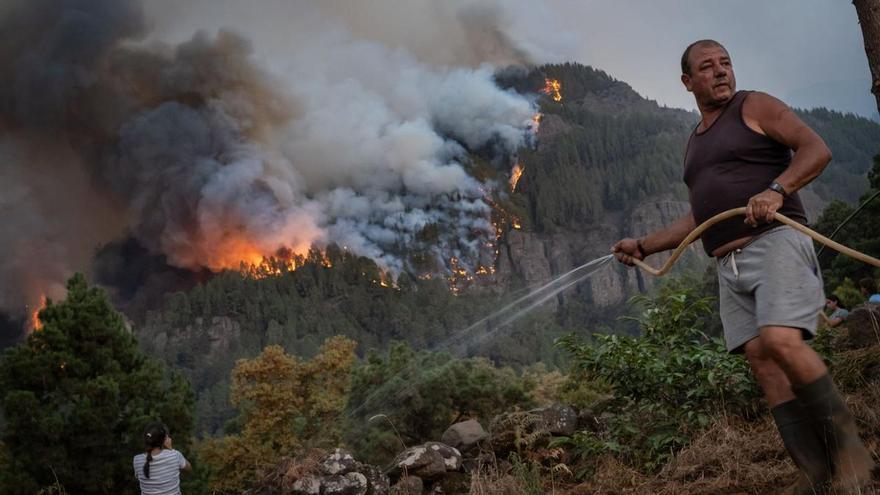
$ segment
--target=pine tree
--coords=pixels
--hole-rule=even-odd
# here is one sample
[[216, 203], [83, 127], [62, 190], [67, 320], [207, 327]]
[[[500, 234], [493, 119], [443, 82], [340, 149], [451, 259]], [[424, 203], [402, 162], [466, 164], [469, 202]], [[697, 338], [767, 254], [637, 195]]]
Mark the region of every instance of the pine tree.
[[326, 339], [317, 355], [307, 362], [288, 354], [278, 345], [268, 345], [258, 357], [238, 360], [232, 373], [231, 400], [240, 410], [240, 415], [235, 421], [242, 432], [205, 442], [201, 449], [206, 463], [213, 469], [212, 488], [217, 491], [235, 493], [245, 490], [269, 470], [275, 467], [282, 456], [294, 456], [311, 447], [332, 447], [337, 445], [341, 436], [340, 416], [348, 398], [350, 387], [350, 372], [354, 362], [356, 342], [341, 336]]
[[43, 326], [20, 344], [7, 350], [0, 360], [0, 409], [5, 420], [1, 439], [7, 451], [8, 465], [0, 470], [0, 493], [34, 493], [57, 482], [69, 493], [137, 493], [137, 483], [133, 475], [132, 456], [143, 449], [141, 433], [149, 421], [162, 420], [174, 434], [176, 449], [185, 450], [192, 431], [194, 398], [188, 383], [142, 353], [133, 335], [126, 327], [120, 314], [113, 309], [102, 290], [89, 286], [82, 275], [77, 274], [67, 282], [67, 300], [57, 304], [50, 303], [38, 314]]

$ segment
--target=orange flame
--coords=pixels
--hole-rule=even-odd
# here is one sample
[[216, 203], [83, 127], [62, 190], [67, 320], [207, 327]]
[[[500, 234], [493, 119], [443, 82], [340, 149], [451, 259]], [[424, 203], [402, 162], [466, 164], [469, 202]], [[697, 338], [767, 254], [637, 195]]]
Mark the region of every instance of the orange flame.
[[545, 87], [541, 91], [545, 94], [550, 95], [554, 101], [559, 102], [562, 100], [561, 89], [561, 83], [555, 79], [545, 78]]
[[538, 112], [532, 118], [532, 124], [534, 124], [530, 126], [530, 128], [533, 133], [537, 133], [540, 127], [541, 122], [543, 115], [542, 113]]
[[46, 307], [46, 296], [43, 294], [41, 294], [40, 299], [40, 305], [33, 311], [31, 313], [29, 321], [29, 329], [35, 331], [42, 329], [43, 325], [39, 317], [39, 312]]
[[460, 291], [470, 285], [474, 280], [474, 276], [466, 269], [461, 265], [459, 259], [455, 257], [452, 257], [449, 264], [450, 268], [450, 275], [448, 279], [451, 292], [455, 295], [459, 295]]
[[509, 180], [509, 184], [510, 186], [511, 192], [515, 192], [517, 184], [521, 177], [524, 171], [524, 167], [518, 163], [513, 166], [511, 172], [511, 176]]

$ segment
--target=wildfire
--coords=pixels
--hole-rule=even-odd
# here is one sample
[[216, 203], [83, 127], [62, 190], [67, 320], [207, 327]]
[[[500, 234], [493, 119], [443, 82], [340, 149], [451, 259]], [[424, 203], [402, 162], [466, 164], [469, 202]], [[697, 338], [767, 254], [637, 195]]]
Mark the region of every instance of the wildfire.
[[511, 176], [509, 181], [511, 192], [515, 192], [517, 184], [521, 177], [524, 171], [524, 167], [518, 163], [513, 166], [511, 172]]
[[545, 87], [541, 91], [545, 94], [551, 96], [554, 101], [559, 102], [562, 100], [561, 89], [561, 83], [555, 79], [545, 78]]
[[46, 296], [43, 294], [41, 294], [40, 299], [40, 305], [36, 309], [31, 312], [29, 322], [29, 329], [36, 331], [42, 329], [43, 325], [39, 317], [39, 312], [46, 307]]
[[448, 278], [450, 289], [456, 295], [474, 280], [474, 277], [468, 270], [461, 266], [460, 261], [455, 257], [450, 258], [450, 274]]
[[[284, 248], [277, 251], [274, 256], [267, 257], [263, 256], [256, 262], [241, 260], [238, 272], [243, 276], [255, 279], [263, 279], [281, 276], [294, 271], [310, 263], [316, 264], [328, 269], [334, 267], [333, 263], [324, 251], [310, 250], [307, 255], [300, 254], [290, 249]], [[384, 288], [392, 288], [396, 290], [400, 290], [392, 275], [380, 269], [377, 278], [370, 278], [370, 282]], [[366, 278], [368, 274], [365, 270], [360, 273]], [[347, 247], [342, 248], [347, 251]]]
[[[262, 279], [275, 276], [280, 276], [293, 271], [303, 266], [306, 262], [306, 256], [295, 252], [292, 250], [284, 248], [277, 251], [275, 255], [270, 257], [260, 256], [255, 260], [252, 258], [245, 258], [240, 261], [239, 272], [246, 276], [256, 279]], [[323, 266], [328, 267], [332, 265], [330, 261], [322, 255], [320, 262]]]

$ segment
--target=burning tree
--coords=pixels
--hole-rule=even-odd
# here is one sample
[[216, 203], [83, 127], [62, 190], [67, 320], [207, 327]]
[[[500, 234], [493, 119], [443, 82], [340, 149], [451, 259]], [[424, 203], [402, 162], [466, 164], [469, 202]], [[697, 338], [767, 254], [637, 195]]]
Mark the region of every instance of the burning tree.
[[0, 465], [0, 493], [37, 493], [43, 488], [60, 483], [68, 493], [134, 493], [136, 482], [132, 475], [131, 455], [143, 449], [141, 433], [148, 421], [163, 420], [174, 433], [175, 445], [185, 451], [192, 431], [194, 398], [187, 382], [175, 374], [168, 374], [159, 363], [148, 358], [140, 351], [136, 340], [100, 289], [89, 287], [84, 277], [78, 274], [67, 282], [68, 298], [59, 304], [49, 303], [39, 314], [42, 330], [30, 334], [26, 341], [8, 350], [0, 359], [0, 409], [5, 420], [2, 431], [2, 441], [8, 453], [7, 466]]

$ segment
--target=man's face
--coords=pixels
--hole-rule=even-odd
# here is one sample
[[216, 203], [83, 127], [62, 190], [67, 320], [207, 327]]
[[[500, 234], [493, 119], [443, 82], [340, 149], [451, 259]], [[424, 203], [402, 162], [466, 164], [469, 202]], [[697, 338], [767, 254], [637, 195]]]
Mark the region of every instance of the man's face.
[[826, 307], [831, 310], [836, 310], [838, 305], [836, 301], [829, 299], [827, 300], [826, 301]]
[[687, 90], [693, 93], [699, 105], [711, 107], [723, 105], [732, 98], [736, 90], [736, 81], [730, 57], [724, 48], [712, 45], [698, 45], [691, 49], [689, 55], [690, 74], [684, 74], [680, 77]]

